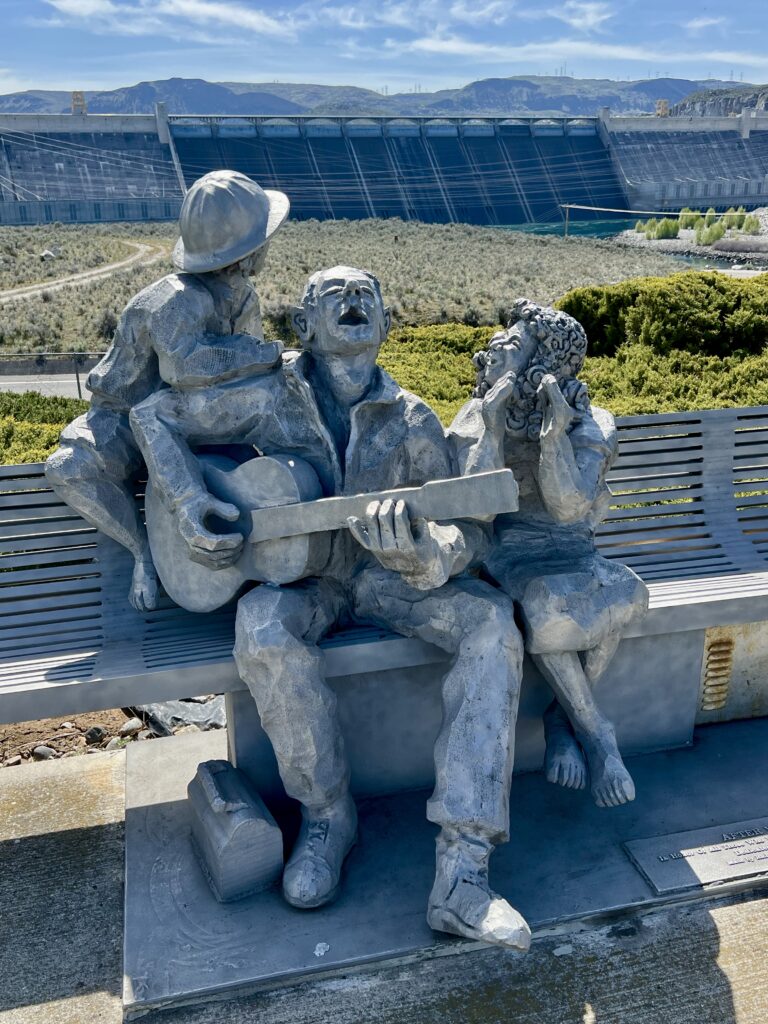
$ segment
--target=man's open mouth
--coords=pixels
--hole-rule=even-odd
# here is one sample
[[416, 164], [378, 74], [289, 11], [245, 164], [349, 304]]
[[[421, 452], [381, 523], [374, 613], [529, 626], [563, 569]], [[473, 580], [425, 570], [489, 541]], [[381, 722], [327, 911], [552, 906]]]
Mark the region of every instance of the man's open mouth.
[[362, 309], [353, 307], [342, 314], [338, 321], [339, 325], [350, 326], [356, 326], [370, 323], [368, 318]]

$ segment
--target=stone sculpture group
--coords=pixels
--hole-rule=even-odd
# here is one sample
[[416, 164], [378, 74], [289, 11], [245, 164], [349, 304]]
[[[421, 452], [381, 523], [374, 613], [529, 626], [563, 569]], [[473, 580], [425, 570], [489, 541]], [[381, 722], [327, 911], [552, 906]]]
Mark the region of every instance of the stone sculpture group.
[[[107, 355], [91, 374], [92, 408], [67, 428], [46, 469], [51, 484], [82, 516], [129, 550], [136, 561], [129, 601], [141, 613], [156, 606], [160, 582], [179, 605], [201, 612], [237, 597], [235, 661], [273, 746], [285, 792], [301, 805], [302, 825], [282, 877], [283, 895], [296, 908], [318, 908], [338, 895], [344, 860], [357, 840], [357, 818], [334, 694], [324, 680], [319, 640], [339, 625], [367, 621], [434, 644], [452, 655], [443, 683], [443, 723], [434, 747], [435, 785], [426, 816], [438, 826], [436, 872], [426, 914], [431, 928], [524, 951], [531, 937], [524, 919], [488, 885], [489, 858], [495, 846], [508, 840], [514, 740], [524, 652], [533, 658], [555, 695], [545, 717], [547, 779], [576, 790], [589, 784], [598, 806], [613, 806], [634, 799], [634, 787], [617, 748], [614, 732], [591, 695], [628, 625], [645, 612], [647, 591], [633, 571], [599, 556], [593, 534], [611, 499], [605, 477], [618, 448], [614, 418], [592, 405], [578, 375], [588, 344], [582, 326], [565, 314], [521, 299], [512, 308], [510, 323], [476, 358], [477, 389], [446, 432], [426, 402], [401, 388], [376, 362], [391, 321], [375, 276], [343, 265], [313, 273], [291, 318], [299, 349], [264, 340], [257, 294], [251, 281], [265, 263], [270, 238], [288, 216], [288, 199], [235, 172], [217, 171], [195, 182], [184, 199], [174, 273], [146, 288], [128, 304]], [[146, 526], [136, 507], [134, 481], [147, 472]], [[278, 511], [298, 502], [291, 521]]]

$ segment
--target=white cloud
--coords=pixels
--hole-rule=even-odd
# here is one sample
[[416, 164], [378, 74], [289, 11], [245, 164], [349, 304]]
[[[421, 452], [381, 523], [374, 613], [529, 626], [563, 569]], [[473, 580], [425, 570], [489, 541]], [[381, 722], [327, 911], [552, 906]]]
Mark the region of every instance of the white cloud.
[[291, 28], [285, 19], [277, 19], [263, 12], [229, 0], [157, 0], [152, 6], [162, 17], [175, 17], [206, 25], [222, 25], [259, 34], [278, 36], [290, 34]]
[[694, 33], [702, 31], [708, 28], [716, 27], [725, 25], [728, 20], [724, 17], [712, 17], [702, 16], [693, 19], [683, 24], [683, 27], [689, 31]]
[[608, 3], [602, 2], [590, 2], [590, 0], [568, 0], [561, 8], [551, 8], [547, 12], [550, 16], [562, 21], [576, 29], [586, 31], [593, 31], [601, 29], [604, 23], [614, 17], [614, 11]]
[[[177, 38], [182, 32], [186, 38], [197, 41], [215, 43], [219, 40], [214, 31], [225, 28], [243, 33], [277, 37], [291, 37], [295, 34], [292, 22], [286, 18], [281, 19], [234, 0], [130, 0], [119, 2], [112, 0], [46, 0], [58, 13], [94, 32], [136, 36], [156, 34]], [[195, 26], [206, 31], [194, 31]]]
[[432, 36], [423, 36], [409, 42], [387, 40], [384, 46], [393, 51], [460, 57], [484, 64], [508, 64], [518, 66], [523, 62], [554, 61], [578, 59], [593, 61], [599, 60], [641, 63], [674, 68], [676, 64], [721, 64], [729, 67], [742, 66], [760, 70], [768, 75], [768, 54], [744, 51], [710, 50], [694, 50], [666, 51], [650, 46], [603, 42], [579, 38], [565, 38], [543, 42], [504, 45], [483, 43], [453, 35], [436, 34]]
[[472, 0], [455, 0], [446, 11], [452, 21], [463, 22], [471, 24], [489, 23], [494, 24], [501, 24], [509, 19], [515, 4], [501, 0], [491, 0], [491, 2], [472, 2]]
[[311, 25], [325, 28], [334, 25], [360, 32], [369, 32], [380, 27], [391, 28], [418, 35], [449, 31], [452, 27], [467, 24], [475, 26], [503, 24], [509, 18], [515, 6], [515, 0], [452, 0], [448, 3], [438, 0], [359, 0], [353, 6], [334, 2], [320, 3], [315, 0], [308, 0], [294, 12], [293, 19], [297, 26]]
[[49, 0], [49, 3], [61, 13], [75, 18], [108, 17], [119, 13], [119, 8], [109, 0]]

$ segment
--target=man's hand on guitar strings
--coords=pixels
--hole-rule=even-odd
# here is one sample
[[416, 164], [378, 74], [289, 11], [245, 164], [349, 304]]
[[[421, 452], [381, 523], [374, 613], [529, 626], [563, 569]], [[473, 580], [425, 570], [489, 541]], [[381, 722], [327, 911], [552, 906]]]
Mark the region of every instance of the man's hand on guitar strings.
[[214, 515], [226, 521], [235, 522], [240, 518], [240, 510], [234, 505], [218, 500], [208, 493], [203, 493], [179, 505], [176, 512], [179, 531], [186, 542], [191, 560], [215, 570], [229, 567], [237, 561], [241, 554], [244, 542], [244, 536], [238, 532], [223, 534], [214, 533], [205, 526], [207, 516]]
[[429, 568], [439, 557], [438, 547], [428, 528], [426, 519], [416, 519], [412, 522], [405, 502], [388, 499], [383, 502], [373, 501], [367, 506], [365, 518], [349, 517], [347, 521], [350, 531], [361, 546], [372, 553], [384, 567], [403, 574], [418, 574]]

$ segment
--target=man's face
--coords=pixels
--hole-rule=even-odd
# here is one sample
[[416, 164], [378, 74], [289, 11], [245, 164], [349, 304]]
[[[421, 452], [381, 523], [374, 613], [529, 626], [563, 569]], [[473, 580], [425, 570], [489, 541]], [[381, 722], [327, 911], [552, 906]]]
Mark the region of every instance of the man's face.
[[529, 365], [537, 346], [537, 340], [524, 321], [519, 321], [506, 331], [495, 335], [491, 340], [486, 358], [485, 379], [491, 387], [506, 374], [510, 372], [517, 376], [524, 372]]
[[388, 326], [388, 315], [371, 279], [365, 275], [351, 271], [342, 273], [332, 272], [318, 282], [312, 349], [318, 353], [353, 356], [367, 351], [376, 353], [386, 337]]

